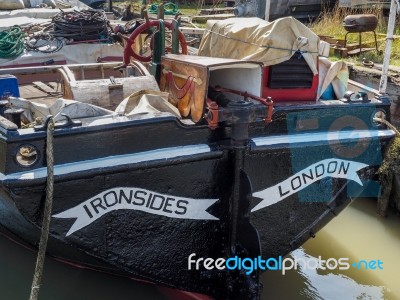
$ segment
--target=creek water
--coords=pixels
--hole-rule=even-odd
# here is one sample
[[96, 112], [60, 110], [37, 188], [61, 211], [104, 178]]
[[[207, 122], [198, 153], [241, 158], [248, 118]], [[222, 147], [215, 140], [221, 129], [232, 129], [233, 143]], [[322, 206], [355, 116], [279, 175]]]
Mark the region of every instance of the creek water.
[[[346, 258], [349, 263], [364, 261], [381, 261], [382, 270], [373, 265], [366, 270], [366, 264], [360, 263], [359, 268], [351, 266], [346, 270], [319, 270], [303, 267], [288, 271], [283, 276], [281, 271], [270, 271], [263, 274], [262, 279], [264, 287], [262, 299], [327, 299], [331, 300], [372, 299], [400, 299], [400, 217], [391, 212], [387, 218], [380, 218], [375, 212], [376, 202], [372, 199], [357, 199], [337, 217], [324, 228], [312, 239], [288, 256], [300, 260], [320, 259], [324, 260]], [[152, 285], [141, 284], [126, 278], [122, 278], [84, 269], [79, 269], [59, 262], [51, 258], [47, 258], [39, 299], [44, 300], [106, 300], [110, 299], [127, 300], [165, 300], [163, 293]], [[36, 255], [37, 254], [0, 236], [0, 299], [11, 300], [28, 299]]]

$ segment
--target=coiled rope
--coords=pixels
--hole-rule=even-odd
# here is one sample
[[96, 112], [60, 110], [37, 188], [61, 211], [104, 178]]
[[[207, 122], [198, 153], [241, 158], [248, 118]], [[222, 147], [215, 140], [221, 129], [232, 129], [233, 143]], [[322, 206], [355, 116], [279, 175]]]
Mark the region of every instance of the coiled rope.
[[24, 40], [25, 34], [19, 26], [14, 26], [9, 29], [1, 32], [0, 33], [0, 58], [13, 58], [18, 56], [23, 53], [24, 49]]
[[59, 38], [54, 37], [52, 34], [44, 32], [40, 32], [42, 33], [31, 35], [25, 42], [26, 50], [31, 51], [46, 53], [51, 53], [59, 51], [63, 46], [64, 45], [63, 41]]
[[48, 238], [51, 216], [52, 204], [53, 200], [54, 182], [54, 154], [53, 143], [54, 121], [52, 115], [48, 120], [47, 127], [46, 150], [47, 172], [47, 177], [46, 196], [44, 210], [43, 214], [42, 229], [40, 238], [39, 247], [34, 276], [31, 288], [30, 300], [37, 300], [38, 298], [39, 292], [43, 271]]
[[53, 17], [54, 30], [53, 35], [56, 37], [62, 37], [70, 40], [79, 41], [99, 40], [110, 39], [112, 31], [104, 11], [94, 10], [84, 10], [86, 11], [64, 12], [62, 11]]

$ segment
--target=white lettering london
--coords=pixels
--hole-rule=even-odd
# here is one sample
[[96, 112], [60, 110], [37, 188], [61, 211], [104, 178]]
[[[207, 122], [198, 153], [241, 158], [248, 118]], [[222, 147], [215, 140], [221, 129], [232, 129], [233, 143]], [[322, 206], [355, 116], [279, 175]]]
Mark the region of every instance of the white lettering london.
[[266, 189], [253, 193], [253, 196], [258, 197], [263, 199], [260, 203], [253, 208], [251, 212], [254, 212], [261, 209], [279, 202], [293, 194], [298, 192], [317, 181], [327, 177], [347, 179], [357, 182], [361, 187], [363, 184], [356, 172], [368, 166], [367, 164], [357, 162], [339, 159], [326, 159], [313, 164], [298, 172], [282, 182]]

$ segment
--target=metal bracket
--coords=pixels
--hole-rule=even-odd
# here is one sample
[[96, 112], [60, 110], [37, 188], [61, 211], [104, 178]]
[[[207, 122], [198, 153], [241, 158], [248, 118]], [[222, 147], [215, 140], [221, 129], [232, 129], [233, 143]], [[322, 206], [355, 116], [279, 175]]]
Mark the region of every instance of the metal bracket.
[[[55, 123], [55, 129], [65, 128], [69, 128], [82, 126], [82, 122], [78, 120], [73, 120], [67, 115], [62, 113], [61, 115], [65, 117], [67, 119], [64, 121]], [[52, 116], [50, 115], [51, 116], [47, 116], [45, 121], [43, 125], [40, 125], [34, 126], [34, 130], [37, 131], [46, 131], [48, 126], [48, 124]]]
[[368, 94], [364, 92], [358, 92], [354, 97], [355, 92], [349, 91], [347, 91], [344, 96], [345, 97], [339, 100], [346, 103], [366, 103], [372, 101], [368, 99]]
[[[269, 97], [265, 99], [248, 93], [235, 90], [218, 87], [215, 88], [209, 88], [209, 95], [211, 102], [207, 101], [207, 111], [204, 116], [211, 129], [214, 129], [218, 127], [215, 123], [215, 121], [220, 122], [224, 121], [229, 125], [237, 125], [235, 128], [243, 127], [242, 133], [232, 131], [232, 135], [236, 132], [239, 136], [233, 136], [234, 140], [240, 139], [247, 140], [247, 129], [248, 124], [258, 119], [263, 119], [266, 124], [272, 122], [273, 106], [273, 100]], [[236, 94], [244, 97], [244, 99], [239, 101], [231, 101], [228, 99], [221, 99], [224, 98], [221, 92], [227, 92]], [[263, 106], [258, 105], [248, 100], [248, 97], [263, 104]], [[219, 99], [221, 103], [226, 103], [226, 105], [220, 104], [224, 107], [217, 106]], [[213, 100], [216, 104], [212, 104]], [[218, 117], [214, 116], [218, 113]]]

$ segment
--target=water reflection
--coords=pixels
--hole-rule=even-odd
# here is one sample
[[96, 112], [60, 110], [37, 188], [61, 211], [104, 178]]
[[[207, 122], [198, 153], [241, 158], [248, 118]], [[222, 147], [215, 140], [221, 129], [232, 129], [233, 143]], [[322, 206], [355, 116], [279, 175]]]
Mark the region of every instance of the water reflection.
[[369, 299], [400, 299], [400, 287], [399, 283], [400, 265], [398, 258], [400, 251], [400, 218], [393, 213], [389, 214], [388, 218], [383, 219], [375, 213], [376, 202], [372, 199], [357, 199], [353, 204], [318, 233], [316, 238], [309, 241], [302, 248], [292, 252], [291, 257], [304, 258], [318, 258], [319, 256], [323, 259], [347, 257], [351, 263], [363, 260], [375, 260], [380, 259], [383, 263], [383, 270], [365, 270], [364, 263], [362, 269], [351, 268], [347, 270], [308, 270], [302, 267], [296, 271], [289, 271], [287, 275], [282, 275], [277, 271], [265, 273], [262, 278], [265, 291], [262, 299], [327, 299], [336, 300]]
[[[309, 269], [302, 267], [300, 267], [298, 271], [299, 275], [304, 279], [307, 288], [304, 290], [304, 294], [308, 296], [312, 299], [384, 299], [384, 288], [380, 287], [365, 285], [357, 283], [355, 280], [345, 275], [338, 273], [333, 273], [325, 271]], [[303, 249], [298, 249], [292, 253], [292, 256], [297, 259], [302, 258], [308, 259], [313, 258], [305, 253]]]
[[[64, 264], [48, 257], [46, 259], [43, 278], [39, 296], [39, 300], [90, 300], [94, 299], [99, 300], [108, 300], [112, 299], [125, 300], [150, 300], [164, 300], [166, 299], [154, 286], [150, 285], [141, 284], [127, 278], [123, 278], [85, 269], [81, 269]], [[29, 299], [31, 284], [33, 276], [36, 253], [16, 244], [4, 237], [0, 235], [0, 299], [13, 300]]]
[[[348, 257], [350, 262], [364, 260], [379, 259], [383, 261], [384, 270], [360, 270], [353, 268], [346, 270], [309, 270], [302, 268], [288, 272], [283, 276], [280, 271], [272, 271], [263, 274], [262, 279], [264, 285], [263, 300], [298, 299], [348, 300], [359, 299], [389, 299], [400, 300], [400, 285], [399, 279], [400, 262], [398, 258], [400, 251], [400, 218], [392, 213], [384, 220], [375, 213], [375, 201], [367, 199], [358, 199], [347, 209], [327, 226], [317, 234], [316, 238], [309, 241], [301, 248], [291, 253], [291, 257], [308, 259], [321, 257], [322, 259]], [[151, 285], [140, 284], [129, 279], [117, 277], [88, 270], [78, 269], [47, 258], [39, 300], [92, 300], [126, 299], [145, 300], [164, 300], [167, 298], [157, 289]], [[33, 273], [36, 254], [0, 236], [0, 299], [15, 300], [28, 299]]]

